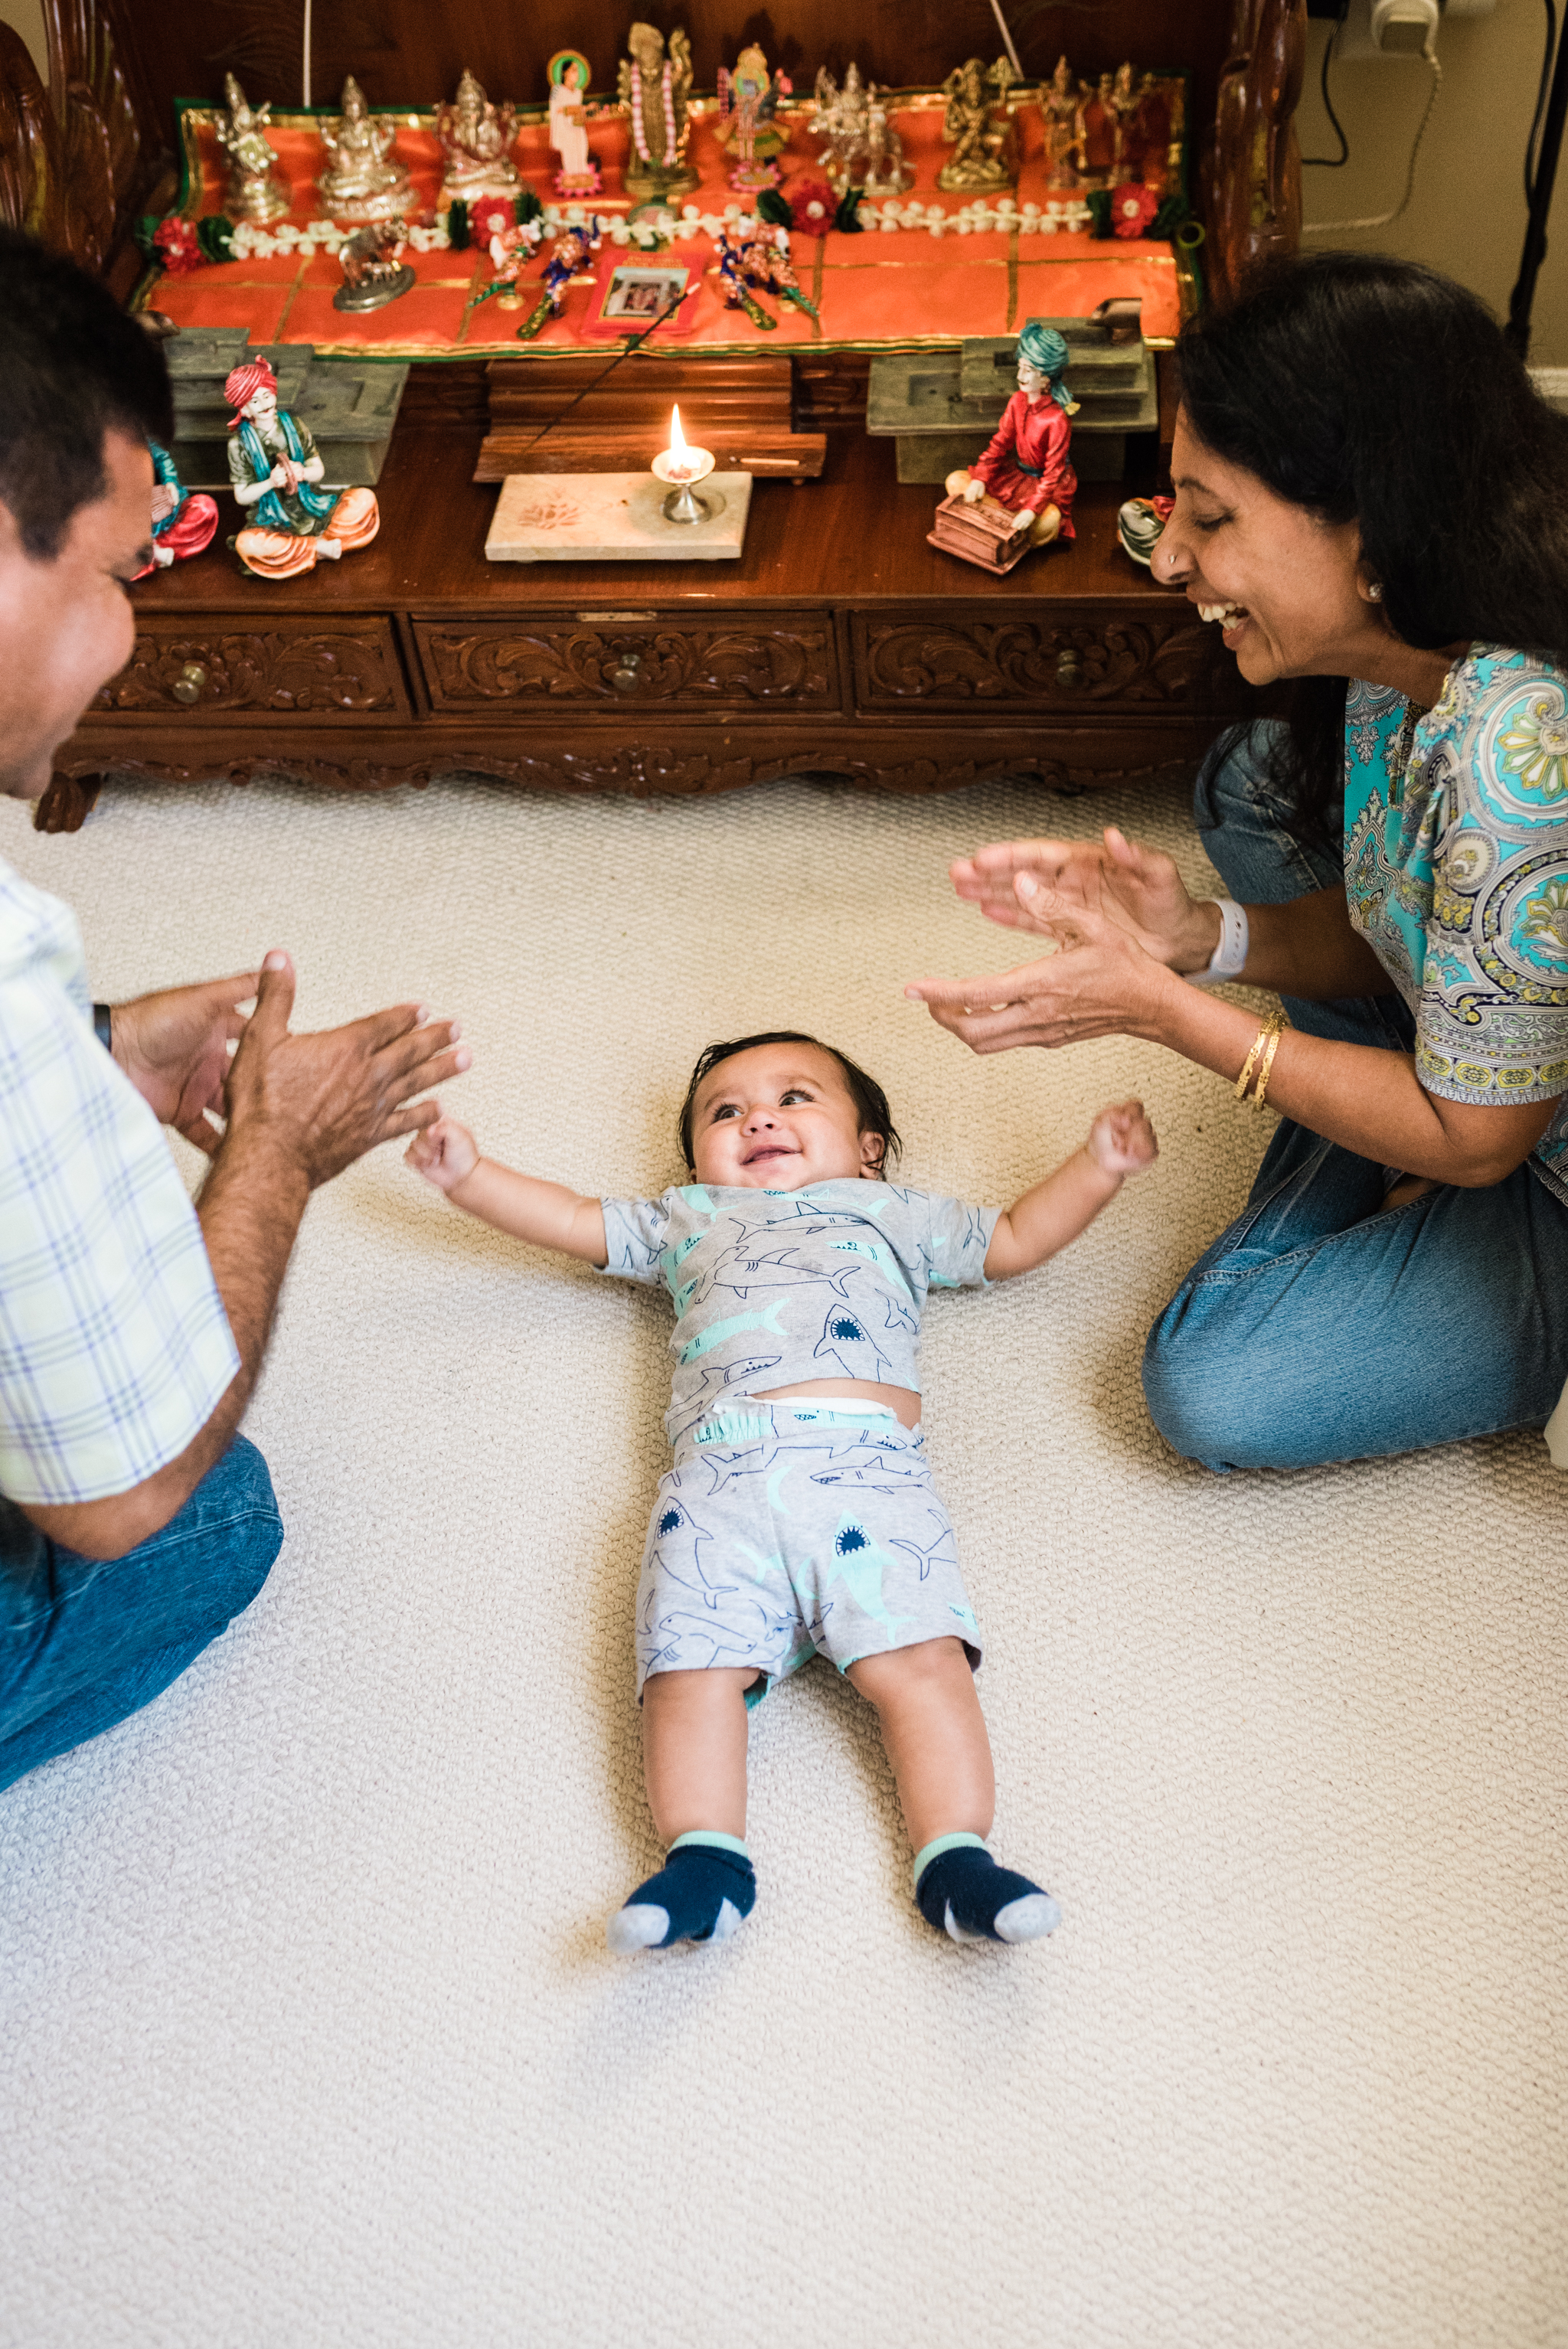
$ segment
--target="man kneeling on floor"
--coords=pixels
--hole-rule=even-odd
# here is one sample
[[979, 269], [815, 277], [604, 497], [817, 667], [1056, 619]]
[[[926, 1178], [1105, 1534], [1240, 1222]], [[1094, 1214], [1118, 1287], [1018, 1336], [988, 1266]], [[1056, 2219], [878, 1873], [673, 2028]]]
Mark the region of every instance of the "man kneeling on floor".
[[[267, 953], [260, 970], [95, 1007], [74, 916], [0, 862], [0, 1787], [146, 1705], [256, 1596], [283, 1536], [265, 1461], [236, 1431], [256, 1381], [284, 1270], [310, 1192], [378, 1143], [429, 1124], [437, 1107], [410, 1097], [469, 1066], [455, 1028], [407, 1003], [320, 1035], [289, 1034], [294, 973], [283, 952]], [[129, 584], [149, 563], [153, 440], [173, 440], [170, 384], [159, 350], [98, 285], [19, 234], [0, 233], [0, 793], [35, 799], [49, 782], [52, 754], [134, 646]], [[193, 1208], [159, 1124], [172, 1124], [212, 1162]]]

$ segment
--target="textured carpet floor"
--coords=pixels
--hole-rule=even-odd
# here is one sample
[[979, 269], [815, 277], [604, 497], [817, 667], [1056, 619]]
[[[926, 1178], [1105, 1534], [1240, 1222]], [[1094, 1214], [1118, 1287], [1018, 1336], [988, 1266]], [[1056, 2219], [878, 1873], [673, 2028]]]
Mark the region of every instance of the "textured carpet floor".
[[1535, 1437], [1304, 1475], [1215, 1478], [1171, 1456], [1145, 1418], [1137, 1375], [1141, 1332], [1178, 1274], [1243, 1200], [1264, 1136], [1216, 1081], [1138, 1044], [975, 1061], [899, 995], [906, 976], [1005, 967], [1009, 942], [950, 898], [947, 858], [985, 837], [1121, 820], [1209, 875], [1174, 797], [1052, 802], [1007, 787], [915, 802], [782, 786], [699, 806], [545, 801], [457, 784], [353, 802], [283, 787], [110, 795], [77, 839], [41, 840], [0, 802], [0, 853], [77, 905], [100, 995], [295, 951], [304, 1024], [324, 1024], [414, 992], [464, 1017], [478, 1064], [449, 1097], [495, 1153], [584, 1188], [624, 1192], [676, 1178], [671, 1117], [694, 1052], [715, 1033], [798, 1023], [841, 1041], [887, 1082], [914, 1182], [1004, 1201], [1078, 1142], [1102, 1100], [1140, 1090], [1165, 1154], [1064, 1258], [995, 1293], [937, 1297], [926, 1320], [927, 1427], [988, 1648], [981, 1685], [999, 1765], [998, 1847], [1054, 1888], [1066, 1921], [1033, 1951], [954, 1951], [917, 1920], [891, 1785], [864, 1707], [814, 1665], [756, 1717], [750, 1831], [762, 1889], [756, 1916], [728, 1950], [615, 1962], [601, 1921], [653, 1860], [632, 1698], [631, 1608], [642, 1530], [661, 1454], [667, 1304], [469, 1225], [383, 1151], [313, 1203], [249, 1431], [267, 1452], [290, 1530], [266, 1590], [230, 1633], [152, 1709], [0, 1796], [0, 2343], [21, 2349], [491, 2349], [491, 2344], [1030, 2349], [1523, 2349], [1568, 2342], [1563, 2106], [1564, 1490]]

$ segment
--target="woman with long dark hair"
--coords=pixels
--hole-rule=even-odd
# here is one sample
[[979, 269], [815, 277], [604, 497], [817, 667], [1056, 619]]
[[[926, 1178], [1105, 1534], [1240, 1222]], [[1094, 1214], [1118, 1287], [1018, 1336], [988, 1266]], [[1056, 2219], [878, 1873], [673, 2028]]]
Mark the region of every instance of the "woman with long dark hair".
[[[1231, 897], [1194, 903], [1170, 861], [1108, 831], [1102, 843], [995, 844], [953, 868], [958, 892], [1003, 925], [1051, 936], [1064, 951], [997, 978], [914, 987], [939, 1021], [981, 1053], [1120, 1032], [1162, 1042], [1283, 1113], [1244, 1212], [1194, 1267], [1150, 1333], [1143, 1374], [1151, 1415], [1175, 1448], [1211, 1465], [1296, 1465], [1396, 1452], [1546, 1422], [1568, 1377], [1568, 423], [1542, 403], [1482, 304], [1432, 271], [1375, 257], [1329, 254], [1289, 264], [1228, 311], [1188, 328], [1179, 347], [1183, 398], [1171, 461], [1176, 504], [1154, 556], [1154, 574], [1212, 618], [1251, 683], [1298, 679], [1292, 719], [1233, 731], [1211, 751], [1197, 781], [1197, 823]], [[1288, 1026], [1204, 992], [1215, 978], [1278, 991]]]

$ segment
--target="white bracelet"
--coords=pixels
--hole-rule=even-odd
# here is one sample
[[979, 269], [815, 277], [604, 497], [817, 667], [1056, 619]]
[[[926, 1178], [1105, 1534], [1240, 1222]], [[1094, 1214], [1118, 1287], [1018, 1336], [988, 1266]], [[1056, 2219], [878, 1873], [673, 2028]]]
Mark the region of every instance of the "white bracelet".
[[1249, 923], [1244, 906], [1228, 898], [1216, 901], [1221, 921], [1220, 941], [1207, 967], [1202, 971], [1186, 974], [1191, 983], [1201, 986], [1238, 977], [1244, 970], [1249, 950]]

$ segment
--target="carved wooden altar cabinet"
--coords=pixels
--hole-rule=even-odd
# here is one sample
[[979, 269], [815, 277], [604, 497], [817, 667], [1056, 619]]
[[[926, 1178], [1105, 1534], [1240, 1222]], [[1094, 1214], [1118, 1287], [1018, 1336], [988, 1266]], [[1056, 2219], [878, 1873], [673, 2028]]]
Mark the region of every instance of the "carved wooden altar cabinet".
[[[1247, 699], [1185, 600], [1163, 593], [1119, 550], [1113, 523], [1124, 485], [1086, 483], [1075, 509], [1078, 538], [994, 581], [930, 547], [931, 489], [896, 483], [892, 444], [864, 436], [862, 360], [796, 356], [796, 423], [829, 435], [822, 479], [804, 486], [758, 481], [743, 557], [734, 564], [489, 564], [482, 549], [497, 492], [472, 480], [488, 411], [482, 363], [417, 366], [379, 483], [382, 533], [371, 549], [282, 585], [247, 576], [221, 549], [138, 585], [135, 654], [60, 752], [40, 824], [72, 830], [108, 774], [170, 781], [281, 771], [338, 787], [375, 788], [461, 770], [543, 788], [700, 793], [804, 771], [893, 791], [941, 789], [1006, 772], [1072, 790], [1192, 759]], [[129, 289], [136, 272], [129, 222], [172, 202], [173, 98], [241, 73], [252, 99], [299, 105], [305, 17], [299, 0], [163, 0], [157, 13], [121, 0], [46, 0], [50, 75], [42, 85], [19, 42], [0, 26], [0, 208]], [[1027, 74], [1047, 75], [1063, 47], [1086, 76], [1131, 57], [1179, 62], [1190, 71], [1193, 120], [1211, 124], [1198, 186], [1210, 288], [1223, 294], [1263, 255], [1295, 244], [1300, 204], [1294, 129], [1305, 27], [1305, 0], [1109, 0], [1092, 14], [1046, 8], [1019, 35]], [[447, 95], [468, 65], [494, 93], [542, 97], [544, 59], [567, 44], [593, 51], [596, 83], [607, 77], [632, 14], [587, 0], [543, 0], [527, 26], [534, 56], [520, 63], [516, 21], [463, 0], [447, 11], [382, 0], [377, 13], [317, 11], [311, 68], [321, 97], [355, 71], [375, 106]], [[797, 83], [851, 61], [884, 86], [934, 82], [963, 56], [995, 52], [995, 19], [983, 0], [918, 16], [881, 11], [846, 44], [829, 0], [801, 0], [775, 45]], [[699, 87], [711, 88], [739, 33], [716, 0], [686, 7]]]

